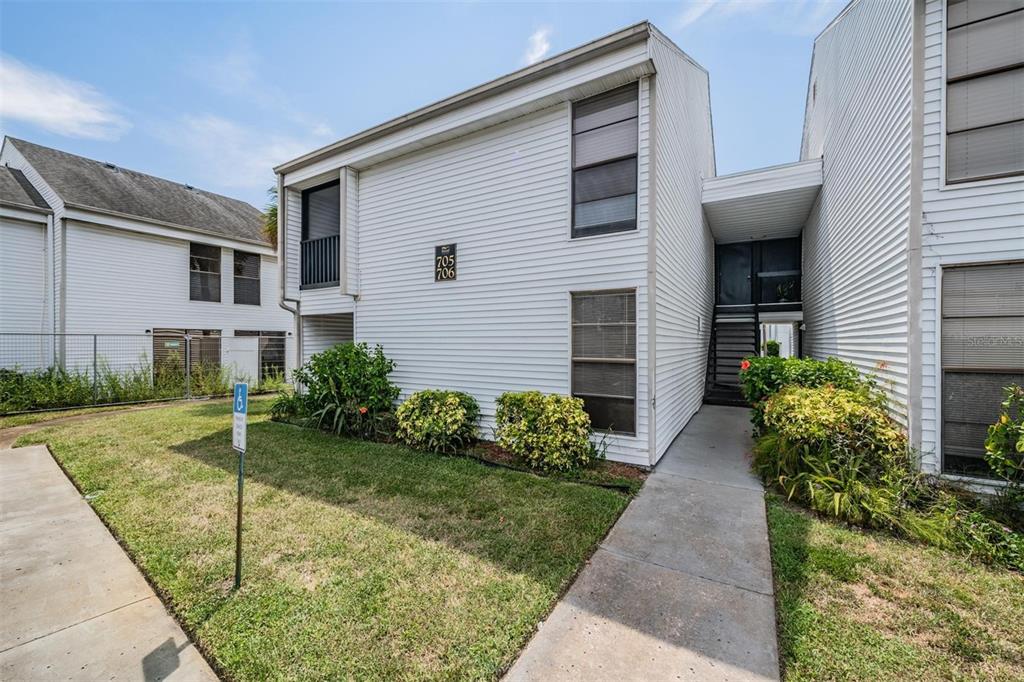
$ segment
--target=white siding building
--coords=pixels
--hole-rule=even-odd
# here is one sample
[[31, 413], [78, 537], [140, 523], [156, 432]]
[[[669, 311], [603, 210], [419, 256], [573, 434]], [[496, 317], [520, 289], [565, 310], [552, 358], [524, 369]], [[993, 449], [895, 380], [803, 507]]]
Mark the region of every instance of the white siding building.
[[986, 473], [982, 457], [986, 426], [997, 418], [1003, 385], [1024, 382], [1024, 0], [853, 0], [816, 40], [808, 88], [802, 158], [823, 160], [822, 188], [803, 229], [804, 353], [818, 357], [837, 355], [880, 377], [882, 387], [891, 390], [893, 409], [906, 425], [925, 471], [955, 476]]
[[[239, 365], [242, 355], [254, 381], [258, 362], [261, 374], [291, 368], [293, 315], [279, 305], [279, 276], [275, 247], [262, 233], [262, 213], [243, 202], [20, 140], [5, 137], [1, 154], [0, 212], [3, 267], [0, 283], [0, 358], [4, 367], [36, 369], [56, 364], [71, 368], [91, 362], [94, 344], [109, 368], [147, 362], [187, 333], [210, 338], [205, 347], [218, 363]], [[17, 194], [18, 187], [30, 193], [29, 199]], [[26, 334], [58, 334], [53, 338]]]
[[348, 339], [381, 345], [397, 365], [394, 377], [405, 395], [425, 387], [467, 390], [480, 402], [485, 430], [493, 424], [495, 400], [502, 392], [533, 389], [582, 396], [597, 428], [610, 429], [609, 457], [642, 465], [654, 464], [700, 405], [712, 306], [713, 241], [704, 223], [700, 201], [701, 181], [714, 174], [707, 73], [650, 25], [644, 22], [278, 166], [282, 199], [281, 229], [285, 302], [298, 308], [300, 357]]

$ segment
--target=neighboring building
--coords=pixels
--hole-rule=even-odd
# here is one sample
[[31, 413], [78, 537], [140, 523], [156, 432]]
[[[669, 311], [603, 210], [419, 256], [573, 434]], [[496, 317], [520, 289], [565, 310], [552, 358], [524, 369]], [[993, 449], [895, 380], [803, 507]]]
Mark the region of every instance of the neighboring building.
[[480, 401], [485, 431], [493, 424], [495, 398], [505, 391], [537, 390], [582, 396], [596, 428], [609, 430], [609, 457], [647, 466], [656, 462], [701, 403], [712, 302], [713, 242], [701, 215], [701, 180], [714, 174], [707, 72], [648, 24], [642, 23], [414, 112], [279, 166], [282, 264], [287, 302], [299, 309], [301, 357], [348, 339], [381, 344], [397, 365], [393, 376], [404, 394], [430, 387], [467, 390]]
[[[32, 370], [56, 364], [71, 368], [91, 363], [94, 342], [108, 369], [161, 359], [188, 333], [197, 338], [193, 360], [244, 367], [254, 380], [258, 363], [260, 375], [285, 370], [294, 316], [279, 305], [279, 278], [275, 246], [264, 236], [262, 213], [247, 203], [155, 177], [8, 137], [0, 152], [0, 231], [3, 271], [0, 275], [0, 364]], [[227, 343], [225, 338], [252, 337]], [[96, 341], [83, 335], [101, 335]]]

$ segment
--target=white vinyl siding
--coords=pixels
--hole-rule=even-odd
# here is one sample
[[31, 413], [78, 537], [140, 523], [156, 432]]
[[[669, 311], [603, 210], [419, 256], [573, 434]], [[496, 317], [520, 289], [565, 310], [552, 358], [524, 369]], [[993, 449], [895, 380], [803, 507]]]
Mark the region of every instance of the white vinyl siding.
[[706, 71], [684, 57], [658, 34], [649, 42], [658, 72], [654, 79], [655, 177], [655, 297], [655, 449], [651, 458], [652, 464], [660, 458], [702, 403], [714, 293], [714, 240], [704, 220], [702, 209], [702, 179], [715, 175], [708, 77]]
[[[265, 255], [261, 256], [260, 295], [263, 301], [273, 301], [275, 305], [239, 306], [233, 305], [233, 262], [231, 249], [219, 249], [223, 295], [221, 303], [198, 302], [189, 300], [189, 242], [72, 222], [68, 226], [68, 281], [67, 332], [85, 333], [141, 334], [154, 327], [188, 329], [219, 329], [229, 337], [235, 328], [292, 331], [293, 315], [277, 306], [278, 287], [276, 258]], [[116, 265], [117, 281], [122, 284], [112, 293], [110, 282], [111, 263]]]
[[804, 160], [823, 156], [823, 186], [803, 233], [804, 353], [817, 358], [836, 356], [853, 362], [862, 372], [879, 375], [881, 387], [890, 393], [892, 408], [905, 421], [908, 396], [909, 289], [909, 246], [911, 176], [912, 78], [912, 2], [853, 2], [842, 18], [823, 32], [815, 41], [802, 152]]
[[38, 216], [43, 222], [28, 222], [0, 216], [0, 319], [0, 348], [2, 352], [3, 364], [0, 369], [34, 370], [43, 368], [52, 356], [53, 348], [49, 339], [21, 335], [49, 332], [47, 296], [46, 267], [47, 252], [46, 243], [47, 226], [45, 216]]
[[[940, 308], [943, 267], [999, 261], [1024, 260], [1024, 177], [1004, 178], [947, 185], [945, 181], [944, 148], [946, 109], [945, 97], [946, 79], [943, 53], [945, 42], [945, 0], [927, 0], [925, 6], [924, 37], [924, 126], [922, 256], [922, 293], [921, 318], [923, 346], [919, 354], [922, 366], [922, 465], [925, 471], [936, 473], [941, 468], [942, 422], [941, 398], [943, 387], [940, 358], [941, 348]], [[987, 4], [975, 6], [984, 10]]]
[[[484, 434], [494, 425], [494, 401], [502, 392], [528, 390], [566, 394], [570, 393], [570, 292], [635, 288], [637, 313], [637, 437], [610, 436], [608, 457], [647, 465], [647, 364], [646, 213], [640, 212], [638, 230], [581, 240], [570, 240], [571, 125], [570, 106], [564, 103], [359, 172], [358, 235], [360, 297], [356, 307], [356, 340], [380, 344], [397, 365], [393, 377], [405, 396], [424, 388], [447, 388], [468, 391], [480, 401]], [[434, 283], [432, 263], [435, 245], [452, 243], [458, 247], [458, 280]], [[640, 207], [646, 205], [646, 170], [647, 110], [640, 111]]]
[[335, 345], [353, 341], [353, 314], [335, 314], [333, 315], [303, 315], [302, 320], [303, 341], [302, 352], [302, 360], [304, 364], [313, 356]]

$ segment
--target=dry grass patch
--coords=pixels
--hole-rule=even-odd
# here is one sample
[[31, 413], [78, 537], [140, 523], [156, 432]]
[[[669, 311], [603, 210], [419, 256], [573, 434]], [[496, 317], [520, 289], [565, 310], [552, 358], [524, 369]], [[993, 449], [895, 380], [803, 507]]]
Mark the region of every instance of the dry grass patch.
[[948, 552], [826, 521], [782, 502], [776, 495], [768, 495], [769, 524], [779, 620], [780, 649], [786, 680], [1024, 680], [1024, 576], [1007, 570], [982, 566]]

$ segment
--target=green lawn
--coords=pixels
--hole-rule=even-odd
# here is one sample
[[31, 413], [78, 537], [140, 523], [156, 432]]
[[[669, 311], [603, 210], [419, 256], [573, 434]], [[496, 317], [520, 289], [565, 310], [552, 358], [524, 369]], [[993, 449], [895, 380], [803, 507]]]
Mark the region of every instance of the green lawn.
[[786, 680], [1024, 680], [1024, 576], [1006, 570], [983, 567], [954, 554], [820, 519], [782, 502], [775, 494], [768, 494], [768, 518], [775, 578], [781, 656]]
[[267, 420], [268, 399], [251, 401], [245, 496], [245, 575], [242, 590], [232, 594], [236, 456], [231, 449], [229, 404], [185, 405], [51, 427], [23, 437], [19, 443], [45, 442], [162, 593], [209, 658], [233, 679], [444, 678], [494, 678], [508, 665], [628, 502], [622, 493], [491, 467], [469, 459], [423, 454], [399, 447], [348, 440]]

